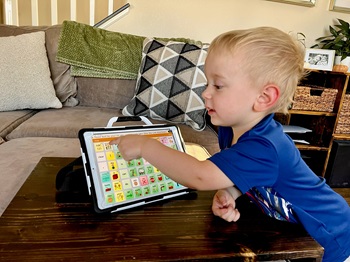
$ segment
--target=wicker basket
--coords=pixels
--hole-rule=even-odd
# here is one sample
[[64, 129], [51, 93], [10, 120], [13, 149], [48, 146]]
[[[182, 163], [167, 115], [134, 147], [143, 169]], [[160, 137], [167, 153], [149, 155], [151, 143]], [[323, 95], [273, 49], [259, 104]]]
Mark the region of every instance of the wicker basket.
[[338, 91], [337, 89], [330, 88], [314, 87], [298, 86], [294, 95], [294, 101], [292, 107], [292, 109], [298, 110], [315, 111], [333, 112], [334, 105]]
[[340, 111], [337, 125], [335, 133], [340, 134], [350, 134], [350, 94], [346, 94], [344, 97], [342, 107]]

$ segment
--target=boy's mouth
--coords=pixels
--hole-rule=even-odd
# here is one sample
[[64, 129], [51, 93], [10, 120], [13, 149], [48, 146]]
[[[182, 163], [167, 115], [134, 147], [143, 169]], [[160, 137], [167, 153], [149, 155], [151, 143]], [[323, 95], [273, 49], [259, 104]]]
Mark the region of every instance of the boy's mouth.
[[211, 108], [207, 107], [206, 108], [209, 115], [210, 115], [216, 112], [215, 111], [215, 110]]

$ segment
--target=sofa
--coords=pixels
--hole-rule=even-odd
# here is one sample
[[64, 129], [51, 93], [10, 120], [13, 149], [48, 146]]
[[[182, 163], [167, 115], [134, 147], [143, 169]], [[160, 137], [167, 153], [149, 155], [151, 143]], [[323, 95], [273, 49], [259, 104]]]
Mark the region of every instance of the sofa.
[[[73, 65], [58, 61], [57, 56], [61, 32], [64, 25], [56, 25], [43, 27], [0, 25], [0, 89], [1, 93], [0, 101], [0, 215], [2, 214], [15, 195], [42, 157], [70, 157], [75, 158], [81, 156], [78, 132], [81, 128], [92, 127], [105, 127], [109, 119], [116, 116], [131, 115], [135, 113], [130, 107], [134, 109], [146, 104], [142, 102], [142, 94], [137, 98], [137, 90], [144, 88], [143, 83], [153, 81], [146, 75], [140, 80], [141, 71], [135, 76], [120, 78], [114, 77], [82, 75], [72, 74]], [[203, 103], [198, 108], [181, 119], [177, 114], [174, 118], [160, 117], [151, 110], [139, 114], [145, 113], [153, 123], [176, 123], [180, 128], [185, 143], [194, 143], [202, 145], [211, 154], [218, 151], [217, 135], [205, 113], [203, 116]], [[195, 122], [198, 116], [189, 116], [200, 111], [202, 123], [198, 126]], [[114, 34], [100, 29], [88, 28], [99, 33]], [[142, 61], [135, 61], [145, 68], [147, 64], [143, 56]], [[200, 97], [199, 91], [204, 89], [202, 84], [202, 89], [195, 90]], [[162, 106], [156, 110], [168, 110]], [[197, 69], [203, 70], [202, 63]]]

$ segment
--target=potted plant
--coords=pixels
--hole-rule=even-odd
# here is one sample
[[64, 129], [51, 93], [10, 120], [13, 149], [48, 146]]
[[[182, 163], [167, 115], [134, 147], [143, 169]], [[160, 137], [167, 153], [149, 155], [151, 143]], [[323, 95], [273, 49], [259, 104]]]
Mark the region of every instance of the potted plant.
[[350, 60], [350, 24], [342, 19], [337, 19], [339, 24], [335, 24], [334, 27], [329, 26], [330, 35], [317, 38], [318, 43], [310, 47], [313, 48], [328, 49], [335, 50], [336, 59], [335, 60], [335, 64], [343, 64], [349, 66], [348, 62], [344, 60]]

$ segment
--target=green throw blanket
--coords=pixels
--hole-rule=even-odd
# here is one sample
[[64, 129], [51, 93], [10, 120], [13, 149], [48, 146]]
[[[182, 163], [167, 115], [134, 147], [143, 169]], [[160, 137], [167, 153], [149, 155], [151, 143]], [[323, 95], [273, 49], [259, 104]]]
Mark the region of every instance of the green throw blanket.
[[110, 78], [129, 79], [136, 79], [141, 62], [143, 42], [146, 37], [137, 36], [104, 30], [87, 25], [71, 21], [64, 21], [58, 45], [58, 50], [56, 58], [57, 61], [71, 65], [71, 74], [76, 76]]
[[[75, 76], [107, 78], [130, 79], [137, 79], [142, 57], [143, 42], [145, 37], [109, 31], [97, 28], [84, 24], [72, 21], [64, 21], [62, 27], [58, 45], [58, 50], [56, 58], [57, 61], [71, 65], [71, 75]], [[201, 42], [185, 38], [161, 38], [157, 37], [157, 39], [165, 41], [174, 41], [183, 42], [191, 44], [202, 44]]]

